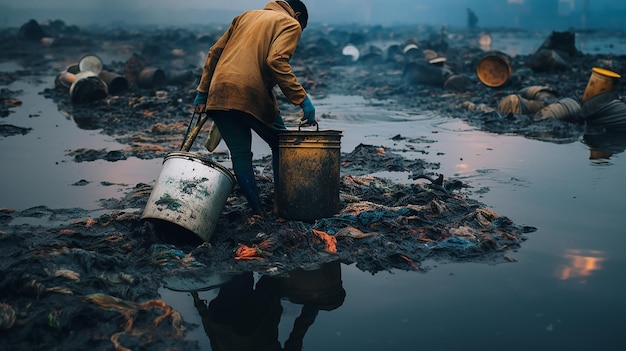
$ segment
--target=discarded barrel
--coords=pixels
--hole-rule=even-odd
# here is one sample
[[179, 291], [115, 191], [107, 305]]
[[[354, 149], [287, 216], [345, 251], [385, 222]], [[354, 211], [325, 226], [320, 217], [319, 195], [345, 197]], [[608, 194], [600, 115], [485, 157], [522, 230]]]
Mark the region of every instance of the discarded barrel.
[[76, 74], [80, 72], [81, 71], [78, 63], [74, 64], [72, 64], [66, 67], [66, 71], [70, 73]]
[[365, 45], [358, 51], [360, 52], [359, 57], [359, 62], [372, 63], [379, 63], [383, 61], [383, 50], [378, 47], [374, 45]]
[[545, 107], [545, 103], [538, 101], [532, 100], [528, 100], [524, 98], [518, 94], [511, 94], [501, 99], [497, 107], [497, 111], [501, 114], [506, 115], [510, 113], [521, 115], [530, 115], [536, 113], [544, 107]]
[[612, 91], [614, 90], [618, 82], [622, 75], [604, 68], [594, 67], [592, 69], [592, 73], [589, 79], [580, 103], [584, 103], [591, 98], [599, 94]]
[[165, 222], [187, 230], [205, 241], [209, 241], [217, 224], [222, 210], [235, 184], [235, 178], [231, 171], [207, 158], [195, 153], [181, 151], [169, 153], [164, 159], [162, 169], [147, 202], [141, 218], [154, 221], [158, 223]]
[[417, 44], [413, 43], [409, 43], [402, 48], [402, 51], [406, 61], [410, 62], [414, 62], [420, 60], [422, 60], [424, 56], [422, 51]]
[[582, 117], [582, 110], [579, 102], [574, 99], [570, 98], [564, 98], [557, 101], [546, 106], [534, 115], [534, 120], [536, 121], [548, 119], [554, 119], [574, 122], [579, 121]]
[[393, 44], [388, 46], [385, 52], [385, 60], [389, 62], [403, 62], [404, 60], [402, 49], [399, 44]]
[[355, 46], [350, 44], [343, 47], [342, 51], [342, 55], [345, 57], [349, 57], [352, 62], [355, 62], [359, 60], [360, 54], [360, 50]]
[[192, 70], [171, 70], [166, 73], [166, 81], [170, 84], [185, 84], [192, 83], [196, 78]]
[[109, 94], [114, 96], [124, 92], [128, 89], [129, 85], [128, 81], [124, 76], [108, 71], [102, 71], [98, 76], [104, 81], [107, 86]]
[[533, 86], [529, 86], [522, 89], [518, 92], [520, 96], [528, 100], [536, 100], [549, 103], [555, 102], [558, 95], [558, 92], [554, 89], [548, 86], [535, 85]]
[[55, 77], [55, 88], [68, 91], [73, 83], [74, 83], [76, 79], [76, 75], [74, 73], [66, 72], [68, 71], [64, 71], [60, 73]]
[[492, 37], [489, 33], [483, 32], [480, 35], [478, 43], [479, 43], [480, 48], [484, 51], [490, 51], [491, 49], [492, 41]]
[[471, 79], [465, 76], [456, 74], [452, 74], [446, 78], [443, 84], [443, 88], [447, 90], [451, 90], [459, 92], [466, 92], [473, 89], [474, 83]]
[[146, 89], [155, 88], [163, 88], [166, 84], [166, 75], [164, 71], [158, 68], [154, 67], [146, 67], [140, 71], [137, 80], [137, 85], [141, 88], [148, 88]]
[[318, 126], [317, 131], [299, 130], [289, 130], [279, 133], [279, 180], [277, 186], [277, 206], [279, 215], [285, 219], [309, 221], [332, 216], [339, 211], [340, 150], [341, 131], [330, 130], [320, 131]]
[[620, 99], [615, 99], [608, 102], [594, 111], [593, 114], [585, 116], [585, 121], [587, 125], [596, 128], [602, 128], [608, 132], [617, 132], [622, 133], [626, 132], [626, 103]]
[[69, 91], [72, 103], [77, 104], [94, 102], [106, 98], [108, 94], [107, 86], [94, 72], [84, 71], [75, 75], [75, 80], [70, 87]]
[[588, 99], [585, 103], [581, 103], [581, 105], [585, 118], [589, 116], [595, 115], [598, 111], [602, 110], [607, 104], [614, 100], [619, 99], [620, 93], [616, 90], [611, 91], [598, 94]]
[[103, 64], [101, 60], [97, 55], [89, 54], [82, 57], [79, 61], [78, 65], [81, 72], [89, 71], [95, 73], [97, 76], [103, 69]]
[[433, 65], [423, 61], [419, 61], [415, 62], [410, 62], [406, 64], [403, 73], [403, 78], [407, 84], [413, 84], [432, 85], [434, 86], [443, 87], [445, 80], [453, 73], [448, 69], [437, 65]]
[[509, 57], [504, 53], [497, 51], [493, 51], [483, 56], [478, 62], [476, 66], [476, 72], [477, 76], [482, 83], [490, 87], [500, 87], [506, 84], [513, 72], [512, 65]]

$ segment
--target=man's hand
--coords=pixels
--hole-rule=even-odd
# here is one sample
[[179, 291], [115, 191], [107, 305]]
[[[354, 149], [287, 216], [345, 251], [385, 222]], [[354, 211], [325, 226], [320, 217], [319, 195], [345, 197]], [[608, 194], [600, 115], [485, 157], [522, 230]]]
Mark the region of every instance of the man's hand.
[[314, 126], [318, 124], [317, 123], [315, 119], [315, 108], [311, 101], [307, 95], [304, 100], [300, 106], [302, 109], [304, 113], [304, 115], [301, 119], [301, 124]]
[[196, 113], [203, 113], [205, 108], [206, 102], [209, 94], [198, 91], [197, 92], [197, 93], [193, 103], [194, 105], [194, 109]]

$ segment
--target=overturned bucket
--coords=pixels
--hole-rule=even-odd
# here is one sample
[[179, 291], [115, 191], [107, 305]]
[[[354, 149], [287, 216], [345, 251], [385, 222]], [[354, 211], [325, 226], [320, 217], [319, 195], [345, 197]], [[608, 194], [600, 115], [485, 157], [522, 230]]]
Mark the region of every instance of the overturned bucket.
[[[108, 89], [105, 83], [98, 77], [96, 73], [89, 71], [82, 71], [73, 76], [74, 79], [69, 89], [69, 91], [72, 103], [78, 104], [94, 102], [106, 98], [108, 94]], [[72, 79], [68, 79], [68, 81]]]
[[98, 75], [105, 83], [107, 85], [108, 91], [110, 95], [118, 95], [128, 90], [129, 86], [128, 80], [124, 76], [108, 71], [101, 71]]
[[309, 221], [332, 216], [339, 211], [340, 152], [341, 131], [332, 130], [320, 131], [318, 126], [317, 131], [299, 130], [290, 130], [279, 133], [279, 180], [277, 186], [277, 204], [279, 216], [287, 219]]
[[170, 153], [165, 157], [161, 172], [151, 193], [141, 218], [172, 223], [195, 234], [205, 241], [209, 241], [218, 222], [222, 210], [235, 184], [235, 179], [232, 173], [226, 168], [201, 155], [184, 151]]
[[483, 56], [476, 65], [476, 72], [477, 76], [482, 83], [490, 87], [500, 87], [506, 84], [513, 72], [511, 61], [509, 57], [504, 53], [497, 51], [493, 51]]
[[167, 78], [165, 73], [162, 69], [154, 67], [146, 67], [139, 72], [137, 79], [137, 85], [141, 88], [147, 89], [154, 88], [161, 88], [165, 87]]

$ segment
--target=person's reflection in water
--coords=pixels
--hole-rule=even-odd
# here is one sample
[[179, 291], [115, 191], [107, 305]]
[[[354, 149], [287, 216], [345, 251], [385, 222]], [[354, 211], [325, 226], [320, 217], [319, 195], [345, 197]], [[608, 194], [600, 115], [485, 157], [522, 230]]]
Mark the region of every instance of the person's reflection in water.
[[210, 340], [211, 346], [213, 351], [250, 350], [283, 350], [278, 340], [278, 326], [282, 312], [278, 282], [269, 276], [262, 276], [255, 286], [252, 271], [235, 277], [220, 288], [218, 296], [207, 305], [203, 300], [199, 299], [197, 292], [193, 292], [194, 304], [200, 315], [206, 333]]
[[[205, 331], [210, 340], [213, 351], [249, 350], [276, 350], [295, 351], [302, 350], [304, 336], [315, 320], [320, 310], [332, 311], [342, 305], [345, 298], [345, 291], [342, 287], [340, 262], [333, 262], [323, 265], [320, 269], [311, 271], [299, 270], [290, 273], [289, 277], [277, 278], [262, 276], [255, 285], [252, 271], [238, 276], [221, 286], [217, 297], [208, 304], [199, 298], [197, 292], [192, 293], [194, 304], [200, 314]], [[278, 336], [278, 329], [283, 309], [281, 303], [283, 297], [287, 298], [293, 303], [303, 305], [300, 314], [296, 319], [288, 338], [282, 348]]]

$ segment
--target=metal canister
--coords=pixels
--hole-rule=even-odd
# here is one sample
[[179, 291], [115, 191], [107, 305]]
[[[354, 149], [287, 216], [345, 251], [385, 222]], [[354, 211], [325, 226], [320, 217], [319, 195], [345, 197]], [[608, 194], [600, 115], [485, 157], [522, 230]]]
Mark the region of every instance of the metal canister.
[[484, 55], [479, 61], [476, 66], [476, 73], [480, 81], [487, 86], [496, 88], [505, 85], [508, 81], [513, 72], [511, 61], [508, 55], [499, 51], [493, 51]]
[[591, 98], [599, 94], [613, 91], [617, 85], [621, 75], [617, 73], [604, 68], [594, 67], [591, 74], [587, 85], [581, 100], [581, 103], [585, 103], [587, 101]]
[[289, 130], [282, 132], [279, 136], [279, 180], [277, 185], [277, 204], [279, 215], [287, 219], [309, 221], [332, 216], [339, 211], [340, 152], [341, 131], [332, 130], [320, 131], [318, 126], [316, 131], [303, 130]]

